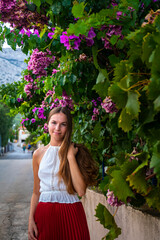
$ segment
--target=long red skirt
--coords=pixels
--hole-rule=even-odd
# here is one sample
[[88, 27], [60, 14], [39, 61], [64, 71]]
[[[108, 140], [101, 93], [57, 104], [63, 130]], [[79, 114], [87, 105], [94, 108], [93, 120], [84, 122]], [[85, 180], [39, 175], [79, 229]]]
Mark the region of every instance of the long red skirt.
[[35, 220], [38, 230], [38, 240], [90, 240], [89, 232], [86, 219], [85, 213], [81, 202], [71, 203], [73, 204], [61, 203], [49, 203], [39, 202], [36, 209], [35, 216]]

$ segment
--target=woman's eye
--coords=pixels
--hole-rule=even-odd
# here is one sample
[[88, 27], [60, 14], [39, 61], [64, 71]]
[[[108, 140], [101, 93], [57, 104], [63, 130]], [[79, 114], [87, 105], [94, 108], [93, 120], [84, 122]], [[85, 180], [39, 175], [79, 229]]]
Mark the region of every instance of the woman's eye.
[[62, 123], [63, 126], [66, 126], [66, 123]]

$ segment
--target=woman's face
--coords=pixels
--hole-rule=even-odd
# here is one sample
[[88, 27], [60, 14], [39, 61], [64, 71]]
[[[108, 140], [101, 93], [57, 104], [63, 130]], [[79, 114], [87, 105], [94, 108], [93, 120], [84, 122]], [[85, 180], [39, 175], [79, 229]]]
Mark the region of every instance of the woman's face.
[[66, 133], [67, 129], [67, 118], [65, 114], [61, 112], [59, 113], [55, 113], [57, 114], [52, 115], [48, 123], [48, 127], [49, 133], [51, 137], [51, 139], [57, 142], [62, 142]]

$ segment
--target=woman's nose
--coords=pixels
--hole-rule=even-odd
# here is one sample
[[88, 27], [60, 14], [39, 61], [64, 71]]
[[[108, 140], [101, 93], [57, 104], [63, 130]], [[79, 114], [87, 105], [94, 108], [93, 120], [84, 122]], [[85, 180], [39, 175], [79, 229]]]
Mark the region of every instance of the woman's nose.
[[60, 129], [60, 125], [58, 123], [56, 126], [56, 130], [59, 130]]

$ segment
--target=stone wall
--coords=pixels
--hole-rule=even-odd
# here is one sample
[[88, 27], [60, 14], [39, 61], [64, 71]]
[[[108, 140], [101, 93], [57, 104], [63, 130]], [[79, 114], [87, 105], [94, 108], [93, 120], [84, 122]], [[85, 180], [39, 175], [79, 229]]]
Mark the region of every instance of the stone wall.
[[[125, 207], [127, 206], [121, 205], [123, 206], [119, 207], [115, 217], [115, 220], [117, 224], [121, 229], [122, 230], [122, 234], [116, 239], [120, 240], [160, 240], [160, 217], [155, 217], [151, 215], [135, 209], [129, 206]], [[101, 240], [106, 234], [108, 230], [104, 229], [104, 228], [99, 222], [95, 216], [95, 209], [99, 202], [106, 206], [109, 211], [110, 211], [113, 215], [117, 208], [109, 206], [106, 202], [106, 199], [104, 195], [100, 194], [88, 189], [85, 196], [83, 197], [82, 198], [82, 203], [84, 207], [90, 232], [91, 240]]]

